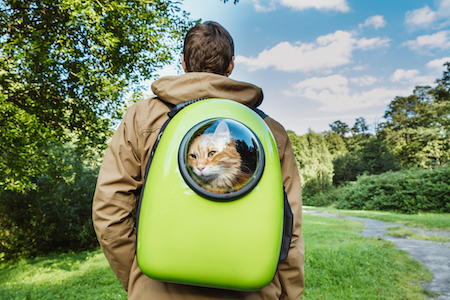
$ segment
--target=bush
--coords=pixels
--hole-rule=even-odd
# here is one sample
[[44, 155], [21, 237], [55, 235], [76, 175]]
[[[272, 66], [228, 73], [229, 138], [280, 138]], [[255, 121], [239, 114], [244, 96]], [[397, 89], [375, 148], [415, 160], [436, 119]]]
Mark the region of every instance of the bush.
[[441, 168], [437, 168], [433, 170], [423, 170], [417, 169], [383, 173], [383, 174], [370, 176], [364, 175], [358, 178], [356, 182], [348, 183], [340, 197], [337, 208], [341, 209], [372, 210], [390, 211], [406, 213], [429, 212], [450, 213], [450, 166]]
[[58, 146], [48, 153], [48, 160], [46, 165], [38, 166], [41, 170], [41, 176], [33, 180], [36, 188], [21, 192], [16, 191], [0, 190], [0, 221], [3, 236], [0, 241], [0, 260], [34, 257], [41, 254], [71, 250], [77, 251], [91, 249], [98, 245], [93, 228], [91, 218], [91, 208], [98, 170], [97, 164], [88, 165], [73, 149]]
[[314, 206], [319, 207], [329, 206], [333, 204], [337, 203], [345, 196], [347, 188], [346, 186], [341, 186], [339, 187], [331, 187], [325, 191], [322, 192], [322, 191], [316, 194], [311, 196], [305, 195], [302, 196], [303, 204], [306, 205]]

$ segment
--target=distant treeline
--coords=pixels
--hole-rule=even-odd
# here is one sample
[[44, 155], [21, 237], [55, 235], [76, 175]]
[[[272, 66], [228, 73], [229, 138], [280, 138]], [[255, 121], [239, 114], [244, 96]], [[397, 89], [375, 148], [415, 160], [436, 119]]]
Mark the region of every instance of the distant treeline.
[[[364, 118], [358, 118], [352, 127], [339, 120], [331, 124], [329, 132], [315, 133], [311, 131], [304, 135], [298, 136], [293, 132], [288, 132], [295, 152], [302, 180], [304, 204], [315, 205], [324, 205], [338, 201], [332, 197], [327, 200], [323, 195], [330, 195], [333, 188], [356, 180], [362, 176], [375, 175], [390, 172], [415, 169], [420, 170], [435, 170], [449, 166], [450, 160], [450, 63], [446, 63], [447, 70], [443, 73], [443, 78], [436, 80], [437, 86], [416, 87], [412, 95], [405, 97], [396, 97], [389, 105], [383, 117], [387, 121], [377, 125], [374, 129], [375, 134], [369, 133], [369, 127]], [[444, 206], [436, 207], [431, 205], [417, 206], [411, 209], [406, 208], [392, 207], [392, 210], [406, 211], [410, 212], [435, 210], [442, 210]], [[341, 207], [356, 207], [368, 209], [389, 209], [389, 206], [347, 206], [341, 203]], [[403, 172], [388, 175], [402, 177]], [[414, 196], [416, 192], [411, 189], [410, 194]], [[417, 198], [421, 197], [418, 193]]]

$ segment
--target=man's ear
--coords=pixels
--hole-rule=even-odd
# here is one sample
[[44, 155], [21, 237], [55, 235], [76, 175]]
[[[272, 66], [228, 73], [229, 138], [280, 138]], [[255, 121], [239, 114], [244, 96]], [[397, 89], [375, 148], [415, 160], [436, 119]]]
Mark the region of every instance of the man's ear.
[[234, 68], [234, 56], [233, 56], [229, 65], [226, 71], [225, 76], [229, 76], [232, 72]]
[[181, 61], [183, 69], [185, 73], [188, 73], [184, 57], [184, 54], [181, 54]]

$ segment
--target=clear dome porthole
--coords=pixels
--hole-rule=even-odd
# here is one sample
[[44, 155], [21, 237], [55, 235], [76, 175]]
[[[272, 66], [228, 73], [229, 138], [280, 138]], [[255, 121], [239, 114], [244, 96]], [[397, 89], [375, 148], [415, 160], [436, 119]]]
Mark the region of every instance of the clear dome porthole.
[[202, 196], [214, 200], [227, 201], [242, 197], [253, 189], [262, 175], [264, 167], [264, 152], [258, 137], [245, 125], [235, 120], [222, 118], [203, 121], [195, 126], [186, 134], [181, 143], [178, 157], [181, 174], [188, 185], [196, 192]]

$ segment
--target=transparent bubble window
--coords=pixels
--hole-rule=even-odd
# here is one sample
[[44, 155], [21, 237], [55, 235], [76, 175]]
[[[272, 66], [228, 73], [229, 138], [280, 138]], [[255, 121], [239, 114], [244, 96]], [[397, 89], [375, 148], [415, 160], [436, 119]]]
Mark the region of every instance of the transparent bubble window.
[[264, 166], [264, 152], [261, 143], [256, 135], [245, 125], [235, 120], [222, 118], [203, 121], [195, 126], [185, 135], [180, 146], [179, 155], [179, 166], [183, 177], [188, 185], [196, 192], [204, 197], [214, 200], [228, 201], [241, 197], [251, 191], [258, 182], [263, 172]]

